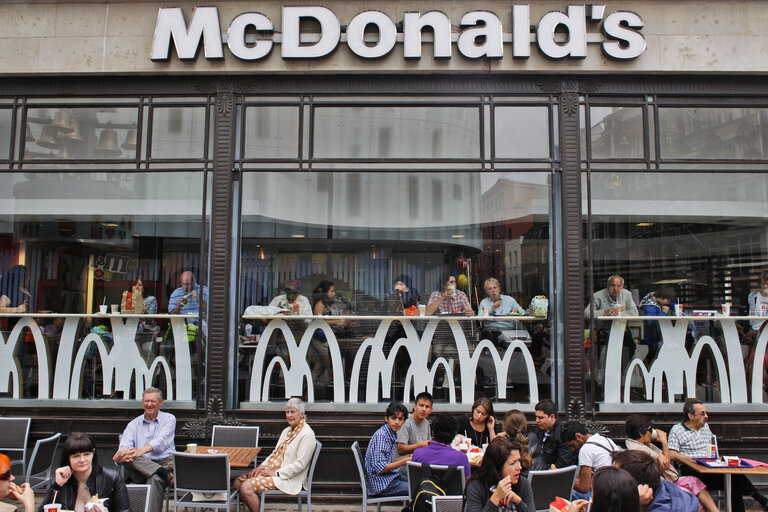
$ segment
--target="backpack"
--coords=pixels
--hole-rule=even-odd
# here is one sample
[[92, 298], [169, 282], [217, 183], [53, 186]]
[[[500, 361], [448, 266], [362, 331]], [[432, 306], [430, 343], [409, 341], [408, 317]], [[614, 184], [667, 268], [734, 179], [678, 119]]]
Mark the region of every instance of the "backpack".
[[[446, 491], [442, 488], [443, 484], [440, 477], [431, 473], [431, 469], [430, 464], [422, 463], [422, 479], [418, 486], [414, 491], [414, 496], [410, 503], [401, 512], [432, 512], [432, 498], [435, 496], [446, 496]], [[451, 474], [455, 471], [456, 465], [450, 465], [447, 474]]]

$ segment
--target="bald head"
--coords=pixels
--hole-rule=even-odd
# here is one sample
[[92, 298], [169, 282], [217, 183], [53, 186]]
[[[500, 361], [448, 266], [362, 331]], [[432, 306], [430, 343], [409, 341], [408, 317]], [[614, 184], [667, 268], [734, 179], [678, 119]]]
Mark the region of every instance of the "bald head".
[[190, 271], [184, 271], [180, 277], [180, 281], [181, 287], [186, 294], [194, 290], [195, 286], [195, 279], [194, 274]]

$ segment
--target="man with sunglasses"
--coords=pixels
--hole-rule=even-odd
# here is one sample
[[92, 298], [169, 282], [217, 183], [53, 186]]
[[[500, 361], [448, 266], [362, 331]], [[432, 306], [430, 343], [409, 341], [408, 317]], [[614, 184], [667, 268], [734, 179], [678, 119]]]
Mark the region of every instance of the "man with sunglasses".
[[[34, 494], [29, 484], [25, 483], [21, 485], [22, 493], [12, 490], [11, 484], [15, 479], [11, 471], [11, 462], [9, 457], [4, 454], [0, 454], [0, 500], [8, 498], [12, 498], [21, 502], [24, 506], [24, 512], [34, 512]], [[14, 512], [18, 509], [10, 503], [0, 502], [0, 512]]]

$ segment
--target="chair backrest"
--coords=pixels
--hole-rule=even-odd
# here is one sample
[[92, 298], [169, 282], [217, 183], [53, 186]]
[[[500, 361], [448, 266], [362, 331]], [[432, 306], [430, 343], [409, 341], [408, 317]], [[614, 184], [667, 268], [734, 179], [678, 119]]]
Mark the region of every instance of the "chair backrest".
[[367, 500], [367, 488], [366, 479], [363, 462], [363, 457], [361, 449], [358, 442], [356, 441], [351, 445], [351, 449], [353, 453], [357, 467], [360, 479], [362, 490], [362, 495], [364, 500]]
[[5, 453], [13, 460], [22, 464], [22, 473], [25, 473], [27, 461], [27, 445], [31, 421], [31, 418], [0, 418], [0, 430], [3, 434], [0, 438], [0, 452]]
[[[50, 437], [43, 439], [37, 441], [30, 457], [24, 481], [30, 483], [33, 489], [40, 487], [45, 487], [50, 483], [54, 462], [54, 456], [62, 433], [58, 433]], [[33, 479], [38, 480], [35, 484]]]
[[463, 466], [455, 466], [451, 471], [451, 466], [445, 465], [435, 465], [417, 462], [407, 461], [407, 470], [409, 494], [410, 499], [413, 499], [420, 484], [429, 474], [434, 475], [439, 478], [441, 483], [440, 487], [445, 491], [446, 495], [463, 495], [465, 482], [465, 471]]
[[549, 510], [549, 504], [559, 496], [569, 501], [574, 480], [578, 467], [574, 465], [566, 467], [550, 470], [546, 470], [530, 471], [528, 476], [531, 486], [536, 510]]
[[432, 499], [432, 512], [463, 512], [464, 501], [463, 496], [434, 496]]
[[149, 499], [151, 492], [151, 486], [148, 484], [126, 484], [131, 512], [148, 512], [149, 506]]
[[234, 426], [214, 425], [213, 429], [211, 445], [216, 446], [247, 447], [257, 447], [258, 445], [260, 427], [256, 426]]
[[174, 466], [174, 488], [177, 491], [225, 492], [230, 495], [230, 470], [228, 454], [196, 454], [176, 452], [173, 454]]
[[311, 464], [309, 469], [308, 476], [307, 492], [311, 493], [314, 472], [319, 455], [322, 448], [322, 443], [316, 440], [316, 447], [313, 456]]

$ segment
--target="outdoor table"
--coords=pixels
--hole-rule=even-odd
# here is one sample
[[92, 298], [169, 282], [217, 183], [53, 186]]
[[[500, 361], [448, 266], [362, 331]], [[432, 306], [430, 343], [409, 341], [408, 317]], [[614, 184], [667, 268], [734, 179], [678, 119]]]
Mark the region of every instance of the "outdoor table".
[[198, 446], [195, 453], [202, 454], [212, 453], [219, 454], [225, 453], [229, 455], [229, 463], [232, 468], [248, 468], [252, 462], [253, 463], [256, 457], [261, 452], [261, 447], [226, 447], [218, 446], [214, 447], [208, 446]]
[[720, 474], [724, 476], [724, 486], [726, 506], [726, 512], [732, 512], [731, 499], [732, 490], [731, 485], [731, 479], [732, 475], [737, 474], [747, 475], [751, 474], [760, 475], [768, 475], [768, 466], [758, 467], [722, 467], [710, 468], [692, 459], [686, 457], [679, 461], [701, 474]]

